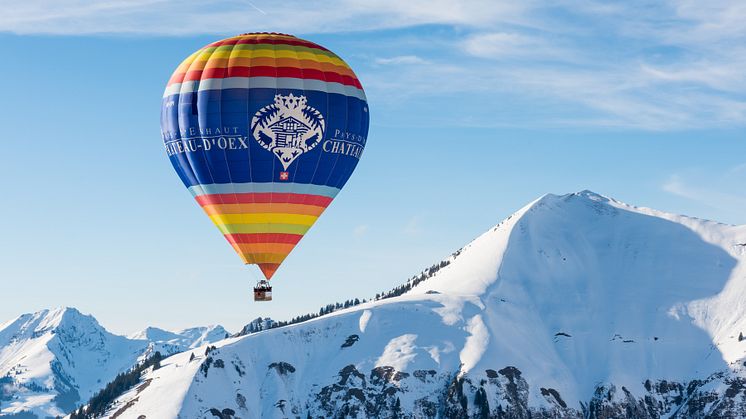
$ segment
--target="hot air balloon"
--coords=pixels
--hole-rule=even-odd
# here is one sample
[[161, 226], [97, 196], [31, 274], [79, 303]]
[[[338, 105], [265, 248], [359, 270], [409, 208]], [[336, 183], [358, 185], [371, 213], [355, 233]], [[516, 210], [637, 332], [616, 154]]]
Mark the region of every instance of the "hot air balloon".
[[181, 180], [244, 263], [257, 265], [265, 278], [254, 289], [255, 301], [272, 300], [269, 280], [350, 178], [364, 150], [369, 126], [368, 106], [363, 88], [353, 71], [341, 58], [322, 46], [290, 35], [275, 33], [248, 33], [212, 43], [190, 55], [177, 68], [169, 80], [162, 99], [161, 127], [166, 153]]

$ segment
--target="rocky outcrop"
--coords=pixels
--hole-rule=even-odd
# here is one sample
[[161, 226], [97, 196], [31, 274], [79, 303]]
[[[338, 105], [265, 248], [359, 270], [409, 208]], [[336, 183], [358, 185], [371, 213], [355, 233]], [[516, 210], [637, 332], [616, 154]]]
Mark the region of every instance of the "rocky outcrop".
[[[519, 369], [512, 366], [461, 375], [452, 375], [422, 370], [407, 374], [385, 365], [366, 372], [360, 371], [352, 364], [339, 371], [336, 382], [323, 386], [319, 392], [309, 395], [307, 416], [315, 418], [362, 418], [366, 417], [387, 418], [503, 418], [507, 419], [566, 418], [580, 418], [603, 419], [609, 418], [652, 419], [665, 417], [676, 418], [746, 418], [746, 379], [729, 372], [716, 373], [704, 379], [687, 382], [656, 381], [648, 380], [642, 383], [646, 392], [634, 395], [626, 388], [611, 384], [599, 385], [587, 402], [576, 406], [568, 406], [559, 389], [540, 387], [541, 383], [528, 383]], [[545, 404], [531, 405], [531, 393], [536, 387]]]

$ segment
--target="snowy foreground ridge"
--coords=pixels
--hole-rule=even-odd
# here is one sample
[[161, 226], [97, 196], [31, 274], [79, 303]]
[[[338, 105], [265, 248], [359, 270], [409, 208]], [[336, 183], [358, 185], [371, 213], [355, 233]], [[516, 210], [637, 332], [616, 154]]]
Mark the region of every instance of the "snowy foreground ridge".
[[445, 267], [403, 296], [366, 303], [303, 323], [219, 341], [215, 349], [193, 348], [164, 360], [160, 369], [146, 371], [140, 384], [117, 400], [106, 415], [119, 418], [322, 418], [343, 417], [374, 418], [485, 418], [627, 417], [634, 418], [746, 417], [746, 339], [738, 339], [746, 330], [746, 226], [732, 226], [630, 206], [588, 191], [561, 196], [547, 195], [531, 203], [463, 248]]
[[472, 242], [435, 275], [401, 297], [367, 303], [304, 323], [219, 342], [215, 351], [192, 350], [165, 360], [161, 369], [147, 373], [141, 386], [124, 395], [109, 412], [121, 418], [145, 418], [416, 417], [691, 417], [746, 417], [746, 340], [739, 341], [739, 332], [746, 332], [746, 226], [736, 227], [635, 207], [586, 191], [563, 196], [547, 195], [530, 204]]
[[23, 315], [0, 326], [0, 417], [29, 418], [40, 418], [62, 416], [87, 400], [117, 375], [158, 351], [165, 355], [185, 350], [224, 339], [228, 333], [220, 326], [200, 327], [173, 333], [152, 327], [130, 337], [119, 336], [108, 332], [91, 316], [82, 314], [74, 308], [59, 308]]

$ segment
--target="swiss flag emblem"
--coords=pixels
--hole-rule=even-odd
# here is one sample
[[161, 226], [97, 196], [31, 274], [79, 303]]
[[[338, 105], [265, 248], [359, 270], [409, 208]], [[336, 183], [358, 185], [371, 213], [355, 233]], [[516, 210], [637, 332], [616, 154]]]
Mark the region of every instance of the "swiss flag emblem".
[[289, 178], [289, 172], [285, 171], [281, 171], [283, 172], [280, 172], [279, 179], [283, 181], [287, 181]]

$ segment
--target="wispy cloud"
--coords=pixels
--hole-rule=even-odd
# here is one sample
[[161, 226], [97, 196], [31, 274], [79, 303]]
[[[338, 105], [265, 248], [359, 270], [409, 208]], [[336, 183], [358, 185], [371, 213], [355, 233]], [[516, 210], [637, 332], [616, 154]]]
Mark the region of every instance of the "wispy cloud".
[[359, 225], [354, 228], [353, 230], [353, 234], [354, 236], [359, 238], [364, 236], [368, 231], [370, 226], [362, 224], [364, 225]]
[[745, 163], [735, 166], [729, 170], [729, 174], [731, 175], [735, 175], [746, 174], [746, 161]]
[[706, 194], [701, 190], [688, 185], [682, 180], [680, 175], [674, 174], [669, 177], [662, 185], [663, 190], [671, 194], [681, 197], [709, 204]]
[[[394, 105], [407, 98], [410, 109], [418, 99], [425, 108], [437, 97], [441, 103], [457, 103], [451, 98], [469, 96], [481, 108], [449, 110], [450, 118], [439, 118], [439, 123], [478, 125], [536, 125], [605, 126], [651, 130], [746, 126], [746, 7], [746, 3], [727, 1], [666, 0], [653, 4], [638, 1], [610, 3], [598, 0], [497, 2], [486, 0], [373, 0], [362, 2], [347, 0], [305, 1], [187, 0], [178, 3], [164, 0], [113, 0], [90, 3], [82, 0], [31, 0], [8, 7], [0, 17], [0, 31], [22, 34], [116, 34], [159, 35], [230, 34], [252, 31], [276, 31], [303, 34], [345, 32], [365, 46], [369, 68], [357, 66], [373, 99]], [[412, 41], [423, 33], [414, 31], [426, 24], [447, 29], [428, 31], [426, 40]], [[514, 112], [506, 104], [523, 104], [523, 112]]]
[[403, 231], [405, 235], [411, 236], [415, 236], [420, 235], [423, 231], [423, 227], [422, 225], [423, 221], [423, 217], [420, 215], [412, 216], [404, 227]]
[[383, 57], [377, 58], [373, 61], [377, 64], [384, 65], [416, 65], [427, 64], [428, 61], [420, 57], [413, 55], [401, 55], [403, 56]]
[[94, 2], [79, 0], [33, 0], [18, 3], [6, 8], [0, 18], [0, 30], [22, 34], [36, 33], [53, 34], [88, 34], [129, 33], [166, 35], [239, 33], [249, 31], [285, 31], [295, 33], [316, 33], [399, 28], [427, 24], [483, 26], [500, 21], [520, 21], [525, 5], [500, 4], [485, 0], [458, 2], [447, 0], [414, 0], [410, 1], [378, 0], [359, 2], [348, 0], [330, 0], [319, 2], [292, 0], [282, 2], [234, 0], [187, 0], [176, 2], [164, 0], [114, 0]]
[[742, 192], [742, 186], [746, 179], [746, 163], [730, 168], [726, 168], [720, 173], [702, 172], [697, 176], [686, 176], [679, 174], [672, 174], [661, 186], [664, 191], [676, 196], [687, 199], [702, 205], [742, 216], [746, 209], [746, 193]]
[[525, 58], [547, 60], [561, 60], [569, 63], [575, 56], [574, 51], [566, 48], [558, 43], [543, 36], [531, 35], [514, 32], [479, 32], [465, 39], [463, 45], [465, 52], [476, 57], [499, 60], [514, 58]]
[[[640, 7], [636, 2], [612, 4], [586, 0], [581, 2], [559, 3], [563, 13], [552, 14], [540, 4], [532, 3], [523, 11], [523, 24], [495, 25], [504, 29], [497, 31], [478, 27], [456, 39], [441, 40], [441, 46], [453, 42], [453, 49], [461, 52], [434, 59], [424, 78], [422, 69], [404, 65], [371, 79], [374, 86], [391, 93], [384, 98], [396, 102], [404, 95], [423, 97], [463, 93], [473, 97], [473, 101], [494, 111], [478, 119], [484, 125], [550, 125], [597, 126], [657, 130], [676, 130], [696, 128], [716, 128], [746, 125], [746, 33], [736, 16], [746, 19], [746, 8], [727, 2], [709, 2], [707, 7], [694, 3], [663, 2], [653, 7]], [[504, 102], [535, 104], [530, 112], [517, 115], [499, 107]], [[470, 116], [461, 118], [466, 124], [474, 125], [474, 109], [469, 109]], [[449, 122], [459, 119], [452, 115]]]

